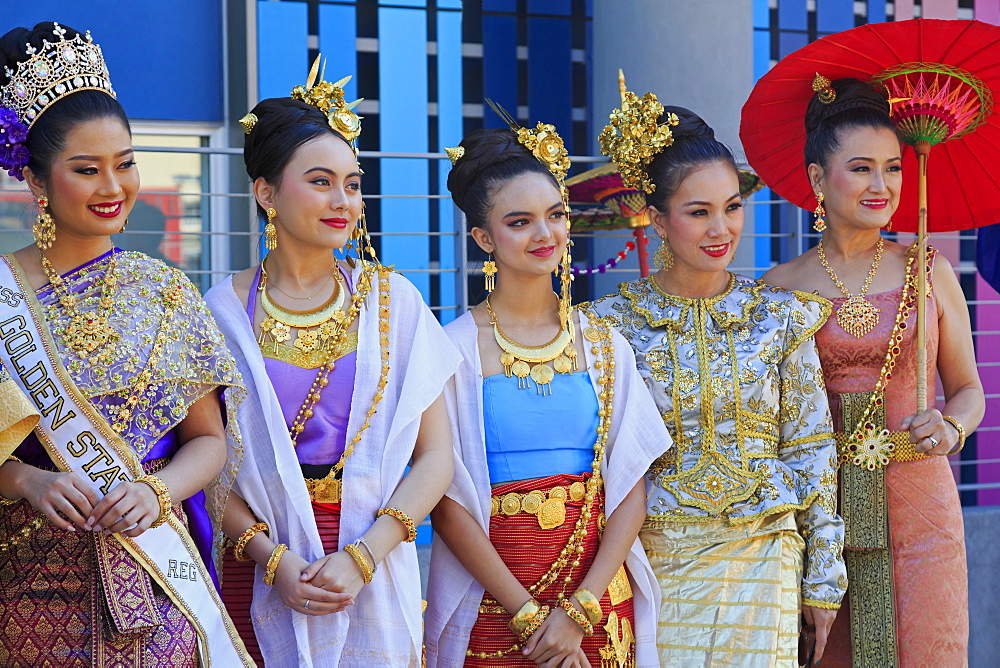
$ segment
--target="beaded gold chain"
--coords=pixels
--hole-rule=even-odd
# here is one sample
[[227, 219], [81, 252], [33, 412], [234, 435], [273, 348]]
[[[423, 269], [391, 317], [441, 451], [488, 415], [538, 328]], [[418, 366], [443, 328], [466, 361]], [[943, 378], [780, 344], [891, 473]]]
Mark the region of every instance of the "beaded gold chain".
[[[593, 475], [587, 482], [585, 502], [573, 531], [559, 555], [544, 575], [536, 582], [527, 588], [530, 595], [534, 597], [557, 580], [568, 565], [570, 570], [563, 576], [563, 588], [555, 595], [559, 602], [566, 597], [566, 588], [573, 580], [573, 571], [580, 566], [579, 555], [584, 552], [583, 541], [588, 532], [587, 527], [602, 485], [601, 468], [607, 441], [613, 409], [615, 366], [613, 343], [609, 327], [603, 320], [593, 318], [594, 326], [585, 329], [584, 337], [593, 343], [591, 351], [595, 358], [594, 367], [602, 370], [598, 382], [601, 388], [598, 394], [600, 408], [598, 412], [599, 420], [597, 429], [598, 437], [594, 445], [595, 456], [592, 462]], [[498, 658], [522, 648], [520, 641], [508, 649], [489, 653], [467, 651], [466, 656], [481, 658]], [[484, 601], [482, 605], [487, 606], [494, 601]]]
[[43, 270], [52, 286], [62, 307], [70, 317], [70, 322], [61, 332], [65, 345], [83, 358], [105, 345], [116, 341], [121, 335], [110, 326], [110, 314], [114, 304], [114, 295], [118, 283], [116, 253], [111, 254], [104, 276], [102, 289], [96, 312], [84, 314], [80, 311], [76, 297], [68, 288], [65, 281], [45, 255], [39, 249], [39, 256]]
[[834, 283], [848, 299], [838, 308], [836, 317], [838, 324], [843, 329], [857, 338], [861, 338], [870, 332], [878, 323], [880, 310], [865, 298], [875, 276], [882, 257], [884, 246], [884, 239], [880, 236], [876, 244], [873, 262], [860, 291], [857, 295], [852, 294], [836, 274], [828, 262], [822, 240], [817, 244], [817, 253], [822, 265]]
[[[914, 250], [909, 254], [906, 266], [903, 290], [895, 319], [894, 327], [890, 335], [885, 359], [879, 377], [868, 404], [848, 442], [848, 452], [840, 454], [843, 462], [852, 461], [857, 465], [872, 469], [876, 467], [876, 460], [881, 461], [883, 465], [888, 461], [888, 452], [892, 447], [887, 430], [877, 431], [871, 417], [874, 412], [884, 401], [883, 392], [890, 381], [901, 348], [904, 332], [908, 327], [907, 320], [912, 309], [915, 305], [915, 276], [912, 269], [918, 251]], [[926, 261], [932, 251], [928, 250]], [[861, 447], [867, 444], [874, 448]]]

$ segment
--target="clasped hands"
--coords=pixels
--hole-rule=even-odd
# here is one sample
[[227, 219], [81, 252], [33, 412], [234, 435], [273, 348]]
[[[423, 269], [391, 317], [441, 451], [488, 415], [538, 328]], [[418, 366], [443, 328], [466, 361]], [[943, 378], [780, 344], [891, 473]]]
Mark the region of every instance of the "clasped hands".
[[342, 611], [354, 603], [354, 599], [364, 585], [363, 576], [360, 568], [350, 555], [345, 552], [334, 552], [311, 563], [289, 550], [282, 558], [275, 573], [274, 584], [285, 606], [307, 615], [318, 616]]

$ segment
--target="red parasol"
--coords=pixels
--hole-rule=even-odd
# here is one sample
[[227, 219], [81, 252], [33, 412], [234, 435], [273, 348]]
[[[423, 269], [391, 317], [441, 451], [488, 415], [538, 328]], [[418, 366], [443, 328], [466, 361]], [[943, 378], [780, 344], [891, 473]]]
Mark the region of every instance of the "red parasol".
[[[934, 146], [928, 168], [929, 232], [943, 232], [1000, 223], [1000, 116], [993, 107], [991, 90], [1000, 93], [1000, 27], [976, 21], [915, 19], [910, 21], [870, 24], [819, 39], [782, 59], [774, 68], [760, 79], [743, 109], [740, 136], [750, 165], [778, 195], [811, 212], [816, 203], [804, 169], [805, 111], [812, 94], [811, 84], [817, 72], [831, 80], [848, 77], [880, 83], [886, 75], [892, 98], [911, 97], [919, 70], [925, 83], [937, 84], [937, 92], [925, 87], [916, 103], [924, 107], [924, 113], [935, 114], [946, 124], [964, 112], [960, 103], [968, 91], [980, 96], [980, 100], [964, 99], [964, 103], [981, 102], [982, 124], [973, 131], [959, 132]], [[903, 189], [900, 205], [893, 218], [893, 230], [915, 232], [918, 226], [918, 188], [912, 182]], [[919, 173], [914, 150], [904, 146], [903, 175]], [[919, 111], [906, 102], [893, 103], [893, 115]], [[901, 65], [928, 64], [937, 70], [926, 74], [920, 67], [909, 72]]]
[[[776, 193], [809, 211], [816, 204], [804, 167], [805, 112], [812, 94], [811, 82], [817, 73], [832, 80], [851, 76], [884, 89], [890, 101], [890, 113], [907, 148], [903, 154], [903, 172], [917, 174], [917, 187], [904, 188], [893, 222], [894, 229], [918, 232], [918, 257], [923, 257], [927, 232], [955, 230], [991, 224], [1000, 220], [1000, 179], [993, 173], [1000, 160], [1000, 121], [993, 107], [993, 89], [1000, 91], [1000, 27], [979, 22], [916, 19], [902, 22], [870, 24], [817, 40], [783, 59], [759, 81], [743, 109], [740, 135], [750, 163]], [[917, 411], [926, 410], [926, 263], [920, 261], [918, 308]], [[928, 218], [928, 203], [937, 206]], [[934, 161], [928, 163], [933, 146]]]

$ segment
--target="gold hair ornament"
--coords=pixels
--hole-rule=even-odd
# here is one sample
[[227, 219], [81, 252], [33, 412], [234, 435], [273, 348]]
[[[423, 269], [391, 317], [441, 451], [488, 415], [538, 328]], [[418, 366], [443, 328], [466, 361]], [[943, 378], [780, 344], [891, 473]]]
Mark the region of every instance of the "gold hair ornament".
[[823, 104], [829, 105], [836, 100], [837, 95], [835, 90], [832, 86], [831, 80], [826, 77], [821, 75], [817, 72], [812, 83], [812, 90], [818, 94], [819, 101]]
[[250, 134], [257, 122], [258, 118], [254, 113], [250, 112], [243, 117], [237, 122], [243, 127], [245, 134]]
[[465, 148], [461, 146], [456, 147], [447, 147], [443, 149], [449, 158], [453, 166], [457, 163], [459, 159], [463, 157], [465, 153]]
[[5, 66], [4, 71], [10, 82], [0, 90], [0, 107], [10, 107], [21, 121], [30, 127], [45, 110], [57, 101], [75, 92], [83, 90], [98, 90], [116, 98], [101, 48], [93, 42], [88, 30], [82, 37], [79, 33], [71, 39], [65, 39], [66, 29], [54, 22], [53, 32], [60, 38], [55, 43], [44, 40], [40, 50], [28, 43], [26, 50], [28, 59], [19, 63], [15, 69]]
[[602, 130], [598, 138], [602, 154], [611, 158], [618, 166], [624, 185], [648, 193], [655, 192], [655, 185], [648, 177], [647, 168], [655, 155], [675, 141], [670, 127], [678, 125], [679, 120], [675, 114], [670, 114], [664, 123], [658, 123], [664, 109], [654, 93], [646, 93], [641, 99], [631, 92], [625, 90], [621, 107], [611, 111], [609, 124]]
[[334, 83], [324, 81], [325, 63], [323, 68], [324, 72], [320, 73], [321, 56], [317, 56], [312, 65], [305, 85], [292, 88], [291, 97], [316, 107], [326, 115], [330, 126], [352, 144], [361, 133], [360, 117], [352, 110], [364, 99], [360, 98], [350, 103], [345, 102], [343, 86], [351, 80], [350, 75]]

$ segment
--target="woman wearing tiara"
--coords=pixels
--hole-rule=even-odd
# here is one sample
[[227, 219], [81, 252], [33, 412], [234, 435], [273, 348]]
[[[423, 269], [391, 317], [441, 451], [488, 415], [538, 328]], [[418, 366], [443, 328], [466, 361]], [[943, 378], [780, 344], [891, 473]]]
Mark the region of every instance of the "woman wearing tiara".
[[0, 362], [42, 414], [34, 433], [19, 445], [3, 439], [0, 499], [0, 658], [2, 665], [195, 666], [209, 660], [218, 665], [251, 665], [216, 592], [210, 563], [213, 531], [201, 489], [208, 487], [207, 505], [219, 516], [240, 459], [239, 450], [228, 452], [219, 388], [231, 388], [229, 425], [233, 430], [242, 380], [215, 324], [191, 283], [178, 271], [144, 255], [114, 248], [110, 236], [123, 230], [140, 186], [126, 114], [114, 96], [100, 49], [87, 35], [54, 23], [40, 23], [32, 29], [15, 28], [0, 39], [0, 163], [13, 177], [25, 179], [39, 206], [34, 245], [0, 259], [0, 295], [2, 299]]
[[[669, 438], [637, 373], [629, 345], [596, 317], [570, 307], [569, 223], [562, 181], [569, 167], [569, 157], [553, 126], [540, 124], [535, 128], [478, 130], [465, 138], [459, 149], [448, 149], [455, 161], [447, 185], [467, 218], [474, 240], [491, 258], [486, 264], [488, 298], [445, 328], [465, 359], [446, 393], [456, 447], [456, 479], [433, 514], [435, 531], [426, 616], [428, 666], [590, 666], [610, 668], [658, 665], [655, 649], [656, 583], [636, 537], [644, 515], [643, 470], [669, 446]], [[561, 277], [561, 295], [552, 294], [552, 272]]]
[[[247, 457], [234, 485], [222, 527], [235, 545], [225, 556], [222, 594], [247, 644], [269, 666], [420, 666], [421, 657], [421, 600], [414, 525], [425, 517], [447, 488], [452, 476], [451, 443], [442, 391], [460, 358], [413, 285], [375, 261], [363, 214], [362, 175], [354, 145], [361, 123], [343, 97], [342, 83], [317, 82], [318, 58], [305, 86], [295, 87], [291, 97], [264, 99], [241, 122], [246, 132], [244, 157], [269, 250], [263, 262], [215, 286], [206, 296], [247, 382], [249, 396], [237, 413]], [[339, 261], [333, 251], [353, 245], [371, 260]]]
[[640, 536], [663, 592], [657, 641], [662, 665], [795, 666], [800, 613], [822, 630], [829, 628], [847, 585], [842, 557], [843, 525], [835, 509], [836, 450], [813, 335], [829, 314], [829, 303], [811, 295], [772, 287], [727, 271], [743, 231], [743, 208], [735, 159], [704, 121], [686, 108], [662, 106], [651, 93], [640, 99], [626, 92], [627, 106], [615, 111], [600, 138], [602, 151], [617, 162], [625, 184], [645, 192], [650, 220], [661, 240], [658, 271], [648, 278], [620, 284], [619, 292], [594, 302], [593, 311], [609, 319], [634, 347], [638, 363], [674, 441], [674, 447], [656, 460], [648, 471], [647, 519]]
[[[962, 510], [947, 455], [957, 453], [984, 416], [985, 400], [976, 365], [970, 322], [962, 289], [948, 260], [930, 248], [925, 258], [916, 257], [915, 249], [884, 240], [879, 231], [889, 225], [898, 204], [903, 180], [901, 146], [883, 93], [856, 79], [827, 80], [818, 76], [805, 116], [806, 139], [802, 178], [808, 178], [818, 203], [816, 229], [823, 234], [818, 246], [767, 273], [764, 279], [778, 285], [796, 285], [831, 299], [836, 314], [815, 334], [841, 452], [841, 507], [847, 530], [845, 548], [850, 586], [847, 609], [839, 616], [831, 634], [827, 661], [836, 666], [965, 666], [969, 629], [966, 562]], [[920, 261], [927, 262], [929, 282], [927, 337], [928, 397], [936, 396], [935, 379], [941, 375], [945, 405], [916, 414], [916, 276]]]

